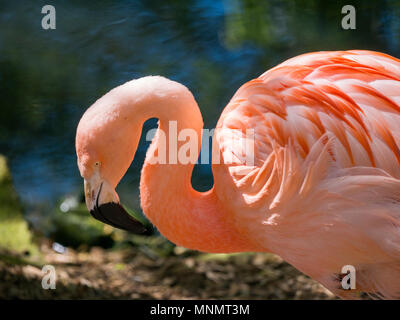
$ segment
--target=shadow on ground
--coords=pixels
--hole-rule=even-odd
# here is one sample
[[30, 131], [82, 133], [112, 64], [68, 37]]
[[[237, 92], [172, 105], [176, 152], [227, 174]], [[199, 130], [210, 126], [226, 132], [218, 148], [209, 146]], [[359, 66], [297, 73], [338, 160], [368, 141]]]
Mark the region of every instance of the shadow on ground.
[[[193, 252], [180, 247], [175, 247], [174, 252], [167, 256], [159, 256], [149, 247], [145, 246], [113, 250], [94, 247], [84, 253], [69, 248], [62, 254], [52, 251], [49, 240], [43, 240], [40, 249], [46, 264], [50, 264], [55, 267], [57, 275], [56, 290], [44, 290], [41, 285], [43, 274], [40, 265], [25, 264], [25, 262], [17, 263], [0, 257], [0, 299], [167, 299], [335, 299], [330, 292], [283, 261], [277, 256], [270, 254], [253, 253], [226, 255], [204, 254]], [[11, 257], [9, 253], [3, 256]]]

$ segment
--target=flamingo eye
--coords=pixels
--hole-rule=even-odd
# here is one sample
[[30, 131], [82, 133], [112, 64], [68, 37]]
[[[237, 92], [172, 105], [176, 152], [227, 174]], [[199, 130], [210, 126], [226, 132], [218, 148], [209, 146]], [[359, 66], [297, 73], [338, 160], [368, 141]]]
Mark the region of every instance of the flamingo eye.
[[95, 161], [95, 165], [97, 168], [100, 164], [100, 162], [98, 160], [96, 163]]

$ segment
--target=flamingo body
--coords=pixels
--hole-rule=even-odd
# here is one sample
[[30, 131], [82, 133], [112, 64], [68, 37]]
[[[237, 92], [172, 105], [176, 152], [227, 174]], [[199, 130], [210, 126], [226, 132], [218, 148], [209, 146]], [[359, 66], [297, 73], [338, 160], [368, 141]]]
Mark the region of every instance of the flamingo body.
[[[84, 115], [78, 127], [77, 142], [78, 165], [85, 180], [93, 179], [96, 173], [114, 189], [132, 161], [137, 146], [141, 126], [146, 119], [154, 116], [160, 119], [160, 128], [147, 154], [141, 177], [141, 200], [143, 211], [165, 236], [175, 243], [194, 249], [211, 252], [263, 251], [275, 253], [343, 298], [356, 298], [359, 290], [384, 298], [400, 298], [400, 60], [384, 54], [370, 51], [339, 51], [309, 53], [288, 60], [242, 86], [227, 105], [218, 122], [213, 140], [213, 156], [218, 155], [223, 161], [212, 165], [215, 186], [205, 194], [195, 191], [189, 182], [194, 164], [155, 164], [151, 161], [162, 142], [160, 131], [170, 134], [166, 121], [176, 120], [180, 129], [193, 128], [198, 134], [203, 126], [200, 112], [192, 95], [184, 86], [160, 77], [148, 77], [130, 82], [113, 90], [95, 103]], [[357, 290], [343, 291], [337, 276], [346, 264], [356, 268]], [[247, 141], [253, 139], [254, 158], [251, 164], [241, 161]], [[111, 191], [103, 200], [119, 201]], [[228, 138], [228, 132], [235, 132], [235, 144]], [[93, 165], [100, 158], [101, 170]], [[227, 162], [227, 158], [239, 160]]]

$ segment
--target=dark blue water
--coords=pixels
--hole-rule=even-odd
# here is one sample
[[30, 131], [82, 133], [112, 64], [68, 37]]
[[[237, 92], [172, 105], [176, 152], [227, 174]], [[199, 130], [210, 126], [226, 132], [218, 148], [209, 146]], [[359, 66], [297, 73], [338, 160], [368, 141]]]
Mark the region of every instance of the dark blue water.
[[[76, 164], [74, 142], [76, 126], [85, 109], [110, 89], [131, 79], [149, 75], [159, 74], [181, 82], [190, 88], [197, 100], [202, 111], [206, 127], [211, 128], [217, 123], [220, 112], [240, 85], [287, 58], [306, 52], [319, 50], [366, 49], [376, 50], [400, 57], [400, 0], [352, 2], [357, 9], [357, 29], [344, 31], [341, 27], [341, 9], [348, 1], [283, 0], [269, 1], [241, 0], [235, 1], [183, 0], [179, 1], [89, 1], [85, 4], [80, 1], [52, 1], [57, 13], [57, 30], [45, 30], [41, 29], [41, 9], [47, 2], [0, 1], [0, 152], [8, 156], [17, 190], [28, 209], [34, 206], [50, 207], [67, 194], [79, 195], [82, 190], [82, 183]], [[134, 162], [119, 188], [122, 198], [137, 210], [139, 206], [137, 195], [140, 170], [147, 144], [143, 140]], [[196, 168], [194, 182], [197, 187], [206, 189], [212, 182], [208, 165]], [[155, 120], [145, 125], [146, 130], [155, 126]], [[46, 210], [39, 211], [38, 215], [47, 215]]]

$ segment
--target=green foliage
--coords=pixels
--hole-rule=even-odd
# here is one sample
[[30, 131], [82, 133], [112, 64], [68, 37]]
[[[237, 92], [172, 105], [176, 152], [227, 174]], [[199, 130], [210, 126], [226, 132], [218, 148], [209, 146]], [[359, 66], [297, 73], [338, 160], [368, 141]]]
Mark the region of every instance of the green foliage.
[[51, 235], [54, 240], [64, 245], [74, 247], [82, 247], [99, 246], [107, 248], [112, 247], [114, 243], [114, 232], [112, 228], [98, 221], [91, 217], [85, 205], [81, 204], [76, 208], [72, 209], [67, 212], [64, 212], [57, 210], [51, 219], [51, 227], [53, 230]]
[[[86, 206], [84, 203], [80, 203], [77, 207], [70, 209], [66, 212], [57, 209], [48, 221], [45, 228], [51, 230], [50, 234], [53, 240], [58, 242], [66, 246], [70, 246], [76, 248], [82, 248], [96, 246], [100, 246], [104, 248], [109, 248], [120, 245], [124, 243], [137, 244], [135, 237], [127, 232], [114, 228], [95, 219], [90, 215]], [[152, 228], [149, 222], [142, 216], [128, 207], [125, 207], [128, 213], [141, 222], [150, 230]], [[147, 238], [147, 236], [139, 236], [139, 239], [143, 238]], [[141, 244], [140, 240], [137, 241]]]
[[27, 222], [23, 218], [21, 206], [13, 186], [10, 172], [8, 168], [6, 158], [0, 155], [0, 247], [11, 251], [28, 253], [35, 256], [38, 252], [36, 245], [32, 242], [32, 235], [29, 230]]

